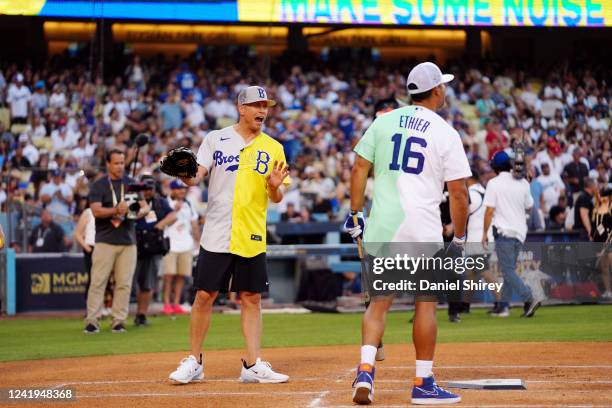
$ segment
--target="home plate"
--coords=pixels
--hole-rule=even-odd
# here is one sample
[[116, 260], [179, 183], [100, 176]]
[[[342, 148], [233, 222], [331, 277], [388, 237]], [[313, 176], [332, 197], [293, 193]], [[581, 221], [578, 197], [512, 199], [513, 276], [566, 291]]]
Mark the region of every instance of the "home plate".
[[449, 381], [445, 385], [449, 388], [472, 389], [499, 390], [521, 390], [526, 389], [523, 379], [482, 379], [480, 380]]

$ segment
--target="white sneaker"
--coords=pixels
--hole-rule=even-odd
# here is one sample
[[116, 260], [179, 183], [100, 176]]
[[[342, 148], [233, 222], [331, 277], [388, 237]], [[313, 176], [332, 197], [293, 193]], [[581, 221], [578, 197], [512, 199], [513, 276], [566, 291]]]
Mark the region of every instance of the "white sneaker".
[[192, 381], [198, 381], [203, 380], [204, 376], [203, 369], [203, 365], [199, 363], [195, 356], [191, 355], [189, 357], [182, 359], [178, 368], [173, 372], [169, 375], [169, 379], [177, 383], [182, 384], [186, 384]]
[[612, 291], [607, 291], [603, 293], [601, 297], [606, 300], [612, 300]]
[[503, 307], [505, 308], [499, 309], [491, 313], [490, 316], [496, 317], [500, 317], [505, 318], [510, 316], [509, 308], [507, 307]]
[[239, 380], [243, 383], [283, 383], [289, 381], [289, 376], [277, 373], [273, 371], [270, 364], [257, 358], [256, 363], [251, 367], [247, 369], [246, 367], [246, 362], [242, 360], [243, 363]]

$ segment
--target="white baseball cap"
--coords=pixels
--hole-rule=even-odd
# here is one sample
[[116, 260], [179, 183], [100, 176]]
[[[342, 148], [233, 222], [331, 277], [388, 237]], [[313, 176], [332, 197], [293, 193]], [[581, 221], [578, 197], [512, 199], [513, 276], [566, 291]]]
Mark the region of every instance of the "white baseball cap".
[[450, 82], [454, 79], [454, 75], [450, 74], [443, 74], [437, 65], [431, 62], [425, 62], [417, 65], [411, 70], [408, 76], [407, 82], [408, 94], [416, 94], [428, 91], [442, 84]]
[[238, 99], [238, 103], [242, 105], [247, 104], [263, 101], [267, 101], [269, 107], [275, 106], [276, 102], [272, 99], [268, 99], [266, 91], [263, 87], [255, 86], [250, 86], [243, 89], [239, 92]]
[[23, 82], [24, 78], [24, 77], [21, 73], [17, 73], [15, 78], [17, 82]]

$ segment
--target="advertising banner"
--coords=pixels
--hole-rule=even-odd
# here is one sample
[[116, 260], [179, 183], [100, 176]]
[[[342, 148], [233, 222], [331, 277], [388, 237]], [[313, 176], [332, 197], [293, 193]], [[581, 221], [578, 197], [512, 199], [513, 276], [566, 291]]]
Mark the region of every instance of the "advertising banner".
[[209, 21], [228, 22], [316, 23], [333, 24], [456, 26], [538, 26], [561, 27], [612, 27], [612, 2], [608, 0], [278, 0], [182, 0], [177, 2], [154, 0], [143, 1], [95, 0], [0, 0], [0, 14], [32, 15], [62, 17], [107, 18], [147, 20]]
[[43, 254], [37, 255], [29, 254], [27, 255], [18, 255], [16, 259], [16, 294], [17, 312], [35, 311], [68, 310], [81, 309], [85, 308], [85, 298], [88, 281], [88, 276], [84, 269], [83, 255], [57, 254]]

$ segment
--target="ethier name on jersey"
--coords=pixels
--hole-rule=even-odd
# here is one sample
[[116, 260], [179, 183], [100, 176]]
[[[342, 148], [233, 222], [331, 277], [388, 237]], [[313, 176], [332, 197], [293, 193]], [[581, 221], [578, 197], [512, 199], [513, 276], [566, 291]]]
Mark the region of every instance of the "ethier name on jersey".
[[411, 116], [407, 115], [401, 115], [399, 122], [399, 127], [411, 130], [415, 130], [423, 133], [427, 130], [431, 123], [424, 119]]
[[[455, 281], [431, 282], [427, 280], [421, 279], [418, 284], [418, 290], [423, 291], [441, 291], [445, 292], [452, 291], [474, 291], [487, 290], [500, 292], [504, 283], [489, 283], [478, 281], [465, 280], [460, 283]], [[398, 282], [385, 282], [382, 280], [373, 280], [373, 286], [374, 290], [381, 291], [417, 291], [417, 285], [416, 281], [402, 280]]]

